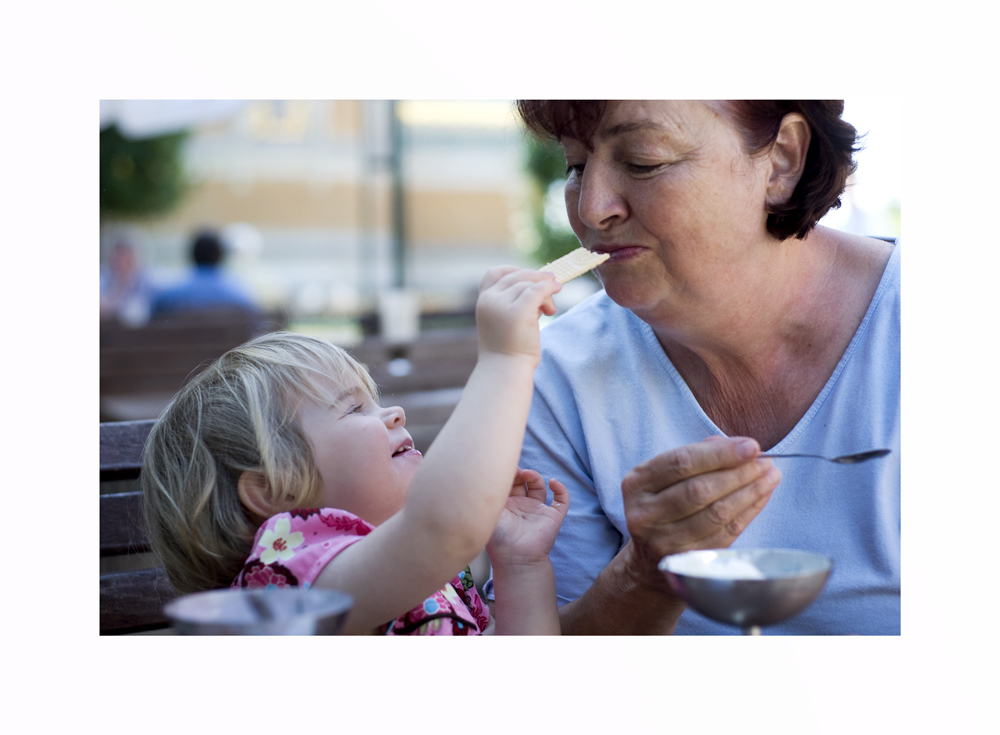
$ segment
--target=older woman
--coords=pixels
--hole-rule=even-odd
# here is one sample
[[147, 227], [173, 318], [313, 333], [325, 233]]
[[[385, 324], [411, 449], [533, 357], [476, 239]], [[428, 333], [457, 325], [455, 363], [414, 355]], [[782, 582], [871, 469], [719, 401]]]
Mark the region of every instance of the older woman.
[[[818, 634], [898, 634], [900, 625], [899, 406], [899, 248], [893, 243], [815, 226], [841, 195], [853, 165], [856, 130], [841, 119], [843, 102], [588, 101], [584, 102], [519, 102], [518, 109], [530, 130], [561, 142], [568, 166], [566, 204], [573, 229], [585, 248], [612, 256], [597, 270], [605, 289], [543, 330], [543, 351], [521, 464], [562, 480], [572, 492], [569, 513], [552, 554], [564, 633], [734, 633], [690, 611], [671, 593], [656, 566], [662, 556], [695, 548], [780, 547], [819, 551], [835, 558], [835, 569], [823, 594], [808, 610], [768, 632]], [[847, 467], [815, 460], [760, 458], [763, 451], [834, 455], [883, 447], [894, 450], [887, 458]]]

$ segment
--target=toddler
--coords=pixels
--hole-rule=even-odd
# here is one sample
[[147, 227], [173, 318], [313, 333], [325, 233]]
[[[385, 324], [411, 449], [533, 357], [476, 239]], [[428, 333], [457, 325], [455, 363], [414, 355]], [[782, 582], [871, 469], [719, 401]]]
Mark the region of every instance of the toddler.
[[[141, 481], [149, 537], [178, 592], [187, 593], [221, 587], [314, 586], [343, 590], [355, 599], [343, 632], [400, 635], [559, 634], [553, 572], [548, 555], [568, 507], [567, 488], [552, 479], [553, 504], [545, 505], [546, 485], [537, 472], [516, 468], [533, 390], [533, 373], [540, 359], [538, 317], [556, 312], [552, 297], [561, 287], [551, 274], [500, 266], [489, 271], [482, 281], [476, 311], [479, 351], [477, 364], [452, 415], [424, 457], [413, 446], [401, 408], [380, 406], [376, 387], [362, 366], [340, 349], [324, 341], [292, 333], [269, 333], [227, 353], [183, 388], [153, 427], [144, 451]], [[486, 546], [493, 567], [496, 623], [477, 592], [467, 565]]]

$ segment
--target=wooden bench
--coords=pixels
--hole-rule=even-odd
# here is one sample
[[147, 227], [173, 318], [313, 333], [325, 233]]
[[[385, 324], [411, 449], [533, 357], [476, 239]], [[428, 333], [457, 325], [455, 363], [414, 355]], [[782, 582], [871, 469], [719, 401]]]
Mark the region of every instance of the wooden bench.
[[164, 570], [151, 553], [142, 518], [141, 495], [133, 486], [140, 473], [142, 447], [154, 422], [148, 421], [102, 423], [100, 427], [100, 475], [102, 490], [111, 489], [100, 494], [100, 634], [120, 634], [161, 630], [169, 627], [162, 609], [164, 604], [176, 596]]
[[216, 310], [206, 312], [188, 313], [157, 319], [141, 327], [130, 327], [114, 320], [102, 320], [100, 327], [100, 397], [101, 421], [117, 421], [155, 418], [188, 378], [196, 374], [208, 364], [228, 350], [258, 335], [283, 328], [286, 321], [285, 316], [277, 312], [255, 315], [244, 311]]

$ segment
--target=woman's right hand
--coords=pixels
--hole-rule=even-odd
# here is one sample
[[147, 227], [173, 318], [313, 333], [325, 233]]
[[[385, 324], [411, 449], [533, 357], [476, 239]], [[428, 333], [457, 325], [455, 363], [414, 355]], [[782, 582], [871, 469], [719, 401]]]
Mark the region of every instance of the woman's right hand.
[[758, 458], [760, 447], [753, 439], [737, 437], [711, 437], [703, 441], [664, 452], [634, 467], [622, 481], [625, 516], [631, 537], [631, 571], [642, 585], [661, 590], [666, 588], [665, 579], [656, 566], [663, 556], [695, 549], [726, 548], [735, 540], [766, 504], [781, 478], [780, 470], [767, 458]]
[[551, 273], [522, 269], [511, 266], [498, 266], [489, 270], [482, 280], [476, 307], [476, 317], [480, 354], [490, 353], [532, 357], [536, 366], [540, 357], [538, 320], [541, 314], [552, 316], [557, 311], [551, 295], [561, 290], [561, 285]]

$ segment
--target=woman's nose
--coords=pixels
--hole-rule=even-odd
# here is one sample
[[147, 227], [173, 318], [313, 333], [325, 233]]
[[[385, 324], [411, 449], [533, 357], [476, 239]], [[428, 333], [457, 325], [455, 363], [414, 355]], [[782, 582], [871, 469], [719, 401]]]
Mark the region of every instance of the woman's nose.
[[398, 406], [384, 408], [384, 420], [387, 427], [391, 429], [400, 426], [405, 426], [405, 414], [403, 409]]
[[[580, 221], [589, 228], [599, 230], [607, 229], [627, 217], [627, 204], [617, 189], [615, 173], [599, 163], [593, 162], [585, 167], [578, 187], [576, 207]], [[571, 206], [568, 194], [567, 205]]]

